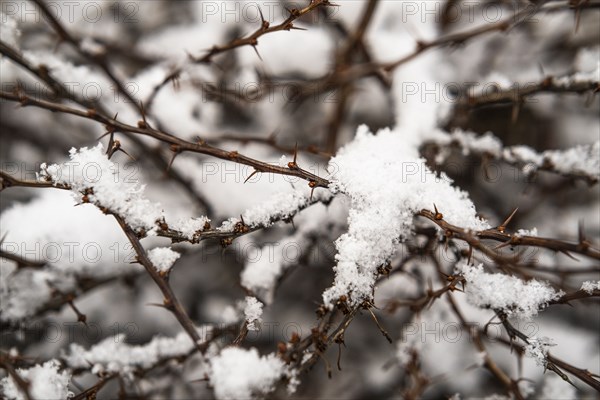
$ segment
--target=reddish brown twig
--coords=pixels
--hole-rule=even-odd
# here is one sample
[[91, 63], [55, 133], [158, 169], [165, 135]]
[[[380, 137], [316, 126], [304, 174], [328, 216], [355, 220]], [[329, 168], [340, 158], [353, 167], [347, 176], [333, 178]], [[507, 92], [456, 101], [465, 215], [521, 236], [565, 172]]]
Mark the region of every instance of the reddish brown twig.
[[311, 187], [325, 187], [329, 186], [329, 181], [301, 168], [291, 169], [274, 165], [245, 156], [235, 151], [226, 151], [203, 142], [193, 143], [179, 138], [171, 134], [146, 126], [141, 127], [129, 125], [112, 118], [107, 117], [92, 110], [85, 111], [57, 103], [30, 97], [22, 93], [11, 93], [4, 91], [0, 91], [0, 98], [20, 103], [23, 106], [33, 106], [46, 109], [50, 111], [60, 112], [95, 121], [102, 123], [114, 131], [128, 132], [151, 137], [169, 145], [171, 150], [178, 153], [191, 152], [209, 155], [221, 159], [249, 166], [260, 172], [278, 174], [297, 177], [308, 181]]
[[481, 248], [480, 240], [487, 239], [502, 242], [504, 246], [530, 246], [543, 248], [567, 254], [572, 253], [578, 253], [596, 259], [600, 259], [600, 250], [593, 247], [588, 243], [573, 243], [564, 241], [557, 239], [528, 236], [521, 236], [504, 232], [497, 229], [488, 229], [480, 231], [473, 231], [450, 224], [442, 218], [436, 217], [437, 214], [429, 210], [423, 209], [417, 215], [425, 217], [440, 227], [450, 237], [465, 241], [471, 245]]

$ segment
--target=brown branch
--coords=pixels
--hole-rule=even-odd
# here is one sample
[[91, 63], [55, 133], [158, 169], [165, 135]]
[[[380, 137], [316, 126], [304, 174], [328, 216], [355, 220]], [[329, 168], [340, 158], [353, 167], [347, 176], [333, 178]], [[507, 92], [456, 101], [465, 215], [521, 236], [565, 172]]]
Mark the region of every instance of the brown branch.
[[484, 353], [484, 365], [510, 392], [514, 394], [517, 399], [524, 400], [517, 383], [512, 379], [496, 364], [487, 351], [482, 339], [480, 331], [476, 329], [473, 329], [472, 325], [468, 323], [454, 299], [452, 293], [448, 293], [447, 298], [451, 308], [463, 327], [465, 329], [469, 332], [474, 344], [478, 351]]
[[172, 312], [180, 324], [188, 334], [199, 351], [204, 352], [205, 346], [200, 343], [201, 339], [196, 329], [194, 324], [177, 298], [171, 288], [167, 280], [161, 276], [148, 257], [135, 231], [127, 224], [123, 218], [115, 214], [113, 214], [125, 234], [136, 252], [138, 262], [142, 265], [164, 295], [164, 307], [171, 312]]
[[[600, 393], [600, 382], [593, 378], [592, 374], [589, 371], [575, 367], [567, 363], [548, 354], [545, 357], [546, 363], [545, 368], [551, 370], [565, 380], [571, 383], [560, 369], [561, 367]], [[511, 347], [519, 346], [511, 342], [516, 338], [518, 338], [529, 345], [529, 337], [516, 328], [508, 319], [505, 314], [500, 311], [496, 310], [496, 313], [501, 323], [506, 330], [511, 341], [510, 342]], [[523, 352], [525, 348], [521, 348], [521, 352]]]
[[456, 238], [464, 241], [474, 246], [479, 246], [482, 239], [487, 239], [501, 242], [505, 245], [516, 246], [530, 246], [543, 248], [567, 254], [572, 253], [578, 253], [596, 259], [600, 259], [600, 250], [593, 248], [587, 242], [577, 243], [568, 242], [557, 239], [528, 236], [519, 236], [507, 233], [496, 228], [479, 231], [473, 231], [450, 224], [444, 220], [443, 215], [424, 209], [417, 213], [417, 215], [424, 217], [433, 222], [446, 232], [449, 237]]
[[70, 91], [60, 82], [54, 78], [46, 66], [42, 64], [35, 66], [26, 59], [17, 51], [2, 41], [0, 39], [0, 53], [8, 58], [24, 69], [28, 71], [46, 85], [53, 93], [57, 97], [70, 100], [89, 108], [97, 108], [102, 109], [102, 105], [98, 102], [91, 102], [83, 98], [81, 98]]
[[300, 29], [294, 27], [294, 22], [301, 17], [309, 13], [313, 10], [321, 6], [331, 6], [330, 0], [310, 0], [310, 3], [305, 7], [301, 9], [295, 9], [289, 10], [290, 15], [282, 22], [278, 25], [270, 26], [269, 22], [263, 19], [260, 27], [254, 32], [248, 36], [241, 38], [237, 38], [226, 44], [213, 46], [204, 56], [191, 58], [196, 63], [206, 63], [211, 62], [214, 56], [239, 47], [248, 46], [255, 47], [258, 43], [258, 39], [265, 34], [281, 31], [288, 31], [294, 29]]
[[[363, 38], [368, 26], [372, 19], [378, 4], [378, 0], [369, 0], [364, 9], [355, 31], [349, 36], [345, 45], [337, 56], [336, 60], [335, 73], [346, 69], [351, 65], [353, 57], [359, 44], [364, 44]], [[340, 86], [337, 90], [339, 97], [329, 121], [327, 125], [326, 150], [331, 153], [335, 152], [338, 135], [343, 123], [347, 110], [349, 100], [353, 90], [351, 83], [349, 82]]]
[[108, 63], [104, 54], [93, 54], [85, 50], [78, 39], [71, 35], [63, 25], [49, 9], [43, 0], [33, 0], [44, 16], [44, 18], [51, 26], [57, 34], [61, 41], [65, 41], [73, 46], [78, 53], [85, 59], [92, 64], [98, 66], [115, 86], [118, 90], [138, 112], [143, 115], [144, 111], [138, 102], [125, 87], [121, 80], [117, 78]]
[[[167, 224], [163, 221], [157, 224], [156, 236], [163, 237], [171, 239], [172, 243], [178, 243], [187, 242], [193, 244], [197, 244], [205, 240], [212, 239], [216, 239], [220, 240], [221, 245], [225, 247], [232, 244], [233, 240], [244, 235], [266, 228], [277, 222], [282, 221], [290, 222], [295, 215], [305, 209], [317, 203], [329, 204], [332, 198], [323, 199], [315, 197], [311, 199], [291, 213], [283, 215], [273, 215], [266, 223], [250, 226], [246, 225], [243, 221], [239, 221], [232, 230], [206, 229], [202, 231], [198, 231], [191, 239], [180, 232], [169, 228]], [[10, 184], [4, 187], [55, 188], [65, 190], [73, 190], [68, 184], [39, 181], [20, 180], [0, 171], [0, 178], [8, 177]]]
[[442, 295], [448, 292], [460, 291], [460, 289], [456, 287], [459, 283], [464, 284], [465, 280], [463, 277], [448, 276], [448, 280], [450, 283], [437, 290], [428, 289], [425, 295], [419, 298], [408, 300], [392, 300], [386, 307], [386, 311], [393, 312], [400, 307], [408, 306], [412, 312], [419, 312], [428, 307], [436, 300], [442, 297]]
[[590, 299], [596, 297], [600, 297], [600, 290], [596, 289], [590, 292], [583, 290], [579, 290], [571, 293], [565, 294], [559, 298], [551, 301], [548, 303], [549, 305], [556, 304], [569, 304], [569, 302], [575, 300]]
[[266, 145], [278, 151], [293, 155], [296, 150], [324, 157], [328, 159], [332, 157], [332, 153], [321, 150], [316, 146], [312, 145], [293, 147], [280, 144], [276, 142], [274, 135], [270, 135], [269, 137], [251, 136], [241, 136], [226, 134], [213, 139], [216, 143], [229, 141], [238, 142], [242, 144], [255, 143]]
[[[543, 12], [547, 13], [573, 9], [573, 5], [567, 2], [550, 6], [536, 6], [532, 5], [499, 22], [485, 25], [455, 33], [446, 34], [431, 41], [418, 40], [414, 50], [410, 53], [395, 61], [385, 63], [369, 62], [353, 66], [344, 71], [323, 77], [317, 86], [323, 92], [352, 81], [371, 76], [377, 76], [383, 72], [388, 74], [403, 64], [411, 61], [427, 51], [433, 49], [448, 46], [460, 46], [473, 39], [486, 34], [497, 32], [505, 32], [527, 21], [538, 13]], [[579, 9], [600, 7], [600, 2], [591, 2], [578, 5]]]
[[592, 80], [576, 80], [566, 83], [561, 83], [556, 77], [548, 76], [541, 81], [533, 83], [529, 83], [522, 85], [514, 84], [510, 88], [495, 90], [490, 93], [484, 93], [474, 96], [468, 95], [457, 105], [460, 107], [466, 107], [475, 108], [499, 104], [523, 103], [527, 101], [526, 98], [538, 93], [563, 93], [582, 94], [588, 92], [597, 93], [600, 89], [600, 82]]
[[29, 268], [39, 269], [45, 267], [46, 263], [42, 261], [29, 260], [16, 254], [10, 253], [0, 249], [0, 258], [6, 259], [12, 261], [16, 263], [18, 269]]
[[193, 143], [179, 138], [171, 134], [139, 124], [143, 127], [129, 125], [103, 115], [96, 112], [92, 109], [85, 111], [69, 107], [65, 105], [44, 100], [32, 98], [23, 93], [12, 93], [0, 90], [0, 98], [20, 103], [23, 106], [33, 106], [53, 111], [72, 115], [104, 124], [113, 131], [128, 132], [148, 136], [170, 145], [170, 150], [176, 153], [191, 152], [208, 155], [221, 159], [249, 166], [260, 172], [278, 174], [297, 177], [308, 181], [311, 187], [321, 187], [325, 188], [329, 185], [329, 181], [301, 168], [287, 168], [274, 165], [245, 156], [235, 151], [227, 151], [210, 145], [203, 141]]
[[11, 363], [10, 359], [6, 358], [3, 354], [0, 354], [0, 367], [7, 371], [8, 375], [12, 378], [15, 383], [15, 385], [22, 393], [27, 400], [31, 400], [33, 399], [29, 390], [30, 382], [29, 382], [20, 376]]
[[[334, 6], [327, 0], [310, 0], [309, 5], [301, 9], [295, 9], [289, 10], [290, 15], [280, 24], [271, 26], [270, 23], [262, 18], [261, 26], [253, 33], [245, 37], [235, 39], [223, 45], [215, 45], [202, 56], [195, 57], [190, 55], [191, 60], [195, 63], [208, 63], [212, 62], [214, 57], [218, 55], [237, 48], [245, 46], [251, 46], [256, 49], [260, 37], [266, 34], [281, 31], [287, 31], [298, 28], [294, 27], [294, 22], [301, 17], [322, 6]], [[150, 109], [156, 97], [162, 88], [171, 81], [178, 79], [184, 69], [180, 67], [175, 69], [164, 78], [162, 82], [157, 85], [149, 96], [146, 101], [147, 108]]]
[[[515, 167], [521, 170], [526, 167], [532, 167], [530, 172], [532, 175], [540, 171], [556, 174], [568, 179], [585, 181], [590, 186], [598, 184], [598, 176], [591, 173], [574, 169], [570, 171], [564, 171], [558, 168], [552, 161], [550, 157], [544, 157], [541, 163], [534, 163], [529, 159], [516, 152], [512, 152], [510, 147], [504, 147], [499, 154], [492, 154], [484, 149], [479, 149], [475, 146], [466, 148], [463, 148], [463, 144], [454, 138], [448, 144], [453, 148], [459, 149], [478, 156], [482, 158], [482, 167], [487, 176], [486, 169], [490, 161], [497, 161]], [[432, 160], [446, 144], [440, 143], [434, 140], [424, 143], [421, 149], [423, 154], [427, 154], [428, 159]], [[443, 170], [443, 162], [441, 167]]]
[[[60, 82], [53, 77], [44, 65], [35, 66], [23, 57], [15, 50], [1, 41], [0, 42], [0, 52], [31, 73], [47, 85], [57, 97], [64, 99], [70, 100], [80, 105], [103, 115], [105, 119], [109, 119], [110, 112], [99, 102], [91, 102], [71, 92]], [[131, 134], [126, 133], [129, 139], [133, 141], [135, 145], [141, 149], [142, 153], [150, 156], [159, 169], [166, 171], [167, 175], [180, 185], [209, 215], [212, 213], [212, 208], [204, 196], [194, 190], [191, 182], [174, 169], [167, 168], [169, 164], [164, 158], [159, 148], [153, 148]], [[17, 83], [16, 91], [21, 92], [22, 90]]]
[[594, 389], [598, 392], [600, 392], [600, 382], [592, 376], [590, 372], [584, 369], [578, 368], [568, 363], [549, 354], [547, 356], [547, 360], [551, 363], [575, 376], [583, 382]]
[[43, 188], [56, 188], [61, 189], [70, 190], [70, 186], [65, 184], [48, 182], [38, 181], [21, 180], [14, 177], [0, 170], [0, 191], [10, 187], [20, 187]]
[[87, 400], [96, 399], [99, 391], [110, 381], [120, 375], [114, 373], [101, 377], [94, 385], [82, 392], [71, 398], [74, 400]]

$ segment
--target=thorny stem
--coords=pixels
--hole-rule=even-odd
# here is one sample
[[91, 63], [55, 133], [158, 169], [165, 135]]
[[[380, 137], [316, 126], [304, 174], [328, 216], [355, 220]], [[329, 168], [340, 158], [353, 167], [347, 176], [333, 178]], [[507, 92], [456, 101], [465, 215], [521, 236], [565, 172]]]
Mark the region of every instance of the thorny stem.
[[[289, 10], [290, 14], [284, 21], [277, 25], [271, 26], [269, 22], [263, 19], [259, 28], [247, 37], [237, 38], [226, 44], [222, 45], [216, 45], [209, 49], [205, 55], [199, 57], [189, 56], [194, 63], [208, 63], [212, 62], [214, 57], [222, 53], [244, 46], [252, 46], [255, 50], [258, 43], [258, 39], [265, 34], [281, 31], [288, 31], [292, 29], [300, 29], [293, 26], [294, 22], [298, 19], [316, 9], [323, 6], [334, 6], [327, 0], [310, 0], [309, 5], [301, 9], [295, 9]], [[174, 69], [170, 74], [168, 74], [160, 84], [156, 86], [146, 101], [146, 106], [150, 109], [159, 91], [169, 82], [179, 77], [183, 71], [182, 67]]]
[[[560, 369], [561, 368], [567, 371], [600, 393], [600, 382], [592, 377], [589, 371], [575, 367], [567, 363], [548, 354], [546, 356], [546, 369], [550, 369], [562, 378], [570, 382], [568, 379]], [[529, 343], [529, 337], [516, 328], [508, 319], [506, 315], [500, 311], [496, 311], [501, 323], [506, 330], [511, 341], [510, 342], [511, 346], [515, 344], [511, 342], [515, 338], [520, 338], [524, 343]], [[521, 347], [521, 353], [523, 350]]]
[[[417, 215], [424, 217], [435, 223], [452, 237], [464, 241], [477, 248], [483, 249], [480, 240], [487, 239], [501, 242], [505, 245], [516, 246], [531, 246], [544, 248], [567, 254], [572, 253], [578, 253], [596, 259], [600, 259], [600, 250], [584, 243], [573, 243], [564, 241], [557, 239], [528, 236], [519, 236], [500, 231], [497, 229], [489, 229], [478, 231], [473, 231], [450, 224], [443, 219], [437, 219], [435, 212], [424, 209], [417, 213]], [[494, 251], [488, 248], [488, 253], [498, 256]]]
[[115, 215], [114, 216], [136, 252], [138, 262], [142, 265], [164, 295], [164, 304], [165, 308], [172, 312], [180, 324], [188, 334], [200, 352], [205, 350], [206, 344], [201, 344], [201, 338], [192, 321], [175, 295], [168, 282], [161, 276], [148, 257], [136, 233], [125, 221], [122, 217]]
[[125, 96], [129, 103], [139, 112], [143, 114], [143, 110], [138, 102], [125, 87], [121, 81], [114, 73], [108, 64], [104, 55], [98, 55], [92, 54], [83, 49], [79, 40], [72, 36], [57, 18], [53, 12], [48, 7], [43, 0], [33, 0], [44, 16], [44, 18], [52, 27], [58, 35], [61, 41], [65, 41], [73, 46], [77, 52], [92, 64], [97, 65], [112, 82], [120, 93]]
[[128, 132], [148, 136], [170, 145], [177, 153], [190, 152], [208, 155], [221, 159], [249, 166], [260, 172], [277, 174], [297, 177], [305, 180], [316, 187], [328, 187], [329, 181], [301, 168], [291, 169], [274, 165], [245, 156], [235, 151], [226, 151], [203, 142], [193, 143], [177, 137], [173, 135], [147, 126], [143, 127], [129, 125], [90, 110], [85, 111], [49, 101], [33, 98], [21, 93], [12, 93], [0, 90], [0, 98], [12, 101], [18, 102], [23, 106], [31, 105], [51, 111], [56, 111], [99, 122], [104, 124], [115, 131]]
[[[36, 66], [33, 65], [16, 51], [0, 40], [0, 53], [6, 56], [22, 67], [30, 72], [43, 82], [52, 90], [54, 94], [60, 98], [70, 100], [97, 113], [102, 114], [107, 120], [111, 114], [103, 105], [101, 102], [91, 102], [67, 89], [63, 84], [54, 78], [46, 66], [42, 65]], [[164, 159], [160, 149], [152, 148], [136, 137], [127, 132], [125, 132], [129, 139], [145, 154], [149, 155], [151, 160], [156, 164], [159, 169], [163, 170], [176, 182], [180, 184], [200, 206], [204, 208], [209, 215], [213, 212], [210, 205], [202, 195], [194, 190], [190, 182], [175, 170], [168, 167], [168, 163]], [[20, 92], [21, 88], [18, 82], [15, 91]]]

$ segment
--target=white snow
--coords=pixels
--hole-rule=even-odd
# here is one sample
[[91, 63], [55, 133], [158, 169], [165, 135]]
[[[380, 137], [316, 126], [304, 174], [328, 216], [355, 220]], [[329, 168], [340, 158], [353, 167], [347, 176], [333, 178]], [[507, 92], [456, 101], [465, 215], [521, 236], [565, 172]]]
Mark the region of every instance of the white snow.
[[276, 284], [285, 271], [290, 267], [297, 264], [310, 250], [310, 246], [314, 241], [314, 237], [323, 234], [332, 234], [338, 230], [344, 217], [342, 212], [346, 209], [338, 202], [334, 202], [331, 207], [320, 204], [313, 205], [296, 216], [294, 220], [295, 232], [282, 238], [276, 242], [267, 244], [259, 249], [255, 258], [247, 255], [244, 269], [241, 274], [241, 284], [269, 304], [273, 301]]
[[0, 36], [4, 42], [15, 49], [18, 49], [18, 42], [21, 35], [19, 28], [19, 22], [11, 15], [0, 11], [0, 20], [3, 22], [0, 25]]
[[475, 266], [463, 262], [457, 266], [457, 270], [467, 279], [466, 292], [468, 301], [475, 306], [487, 308], [500, 309], [510, 317], [515, 317], [527, 319], [537, 315], [538, 311], [544, 308], [549, 301], [559, 298], [564, 292], [558, 292], [545, 283], [533, 279], [526, 282], [518, 278], [500, 273], [490, 273], [484, 272], [482, 264]]
[[600, 290], [600, 281], [592, 282], [594, 281], [586, 281], [582, 283], [581, 289], [589, 294], [592, 294], [594, 290]]
[[563, 173], [583, 173], [598, 178], [600, 177], [600, 140], [590, 145], [582, 145], [564, 150], [548, 150], [543, 153], [544, 159], [551, 163], [559, 171]]
[[261, 398], [273, 390], [276, 382], [285, 375], [286, 369], [284, 363], [273, 354], [266, 356], [260, 356], [256, 348], [247, 349], [235, 347], [224, 348], [220, 354], [209, 359], [210, 366], [209, 379], [217, 399], [223, 400], [248, 399]]
[[529, 230], [525, 229], [519, 229], [515, 234], [515, 236], [520, 236], [520, 237], [524, 236], [528, 236], [537, 237], [538, 235], [537, 227], [536, 229], [535, 227]]
[[268, 303], [272, 302], [276, 283], [278, 279], [288, 267], [298, 261], [298, 257], [289, 257], [286, 255], [288, 251], [292, 252], [301, 251], [306, 248], [306, 238], [301, 234], [297, 234], [282, 239], [275, 244], [270, 244], [263, 247], [259, 250], [259, 256], [255, 259], [247, 260], [245, 267], [241, 274], [241, 285], [262, 297]]
[[155, 225], [163, 216], [161, 206], [150, 201], [143, 196], [144, 188], [137, 180], [127, 179], [117, 164], [108, 159], [104, 152], [103, 145], [100, 143], [92, 148], [83, 147], [79, 150], [72, 148], [70, 152], [70, 161], [59, 165], [55, 164], [48, 166], [43, 163], [40, 180], [50, 179], [53, 183], [62, 183], [70, 185], [73, 191], [81, 198], [81, 194], [87, 190], [93, 190], [93, 193], [88, 195], [89, 201], [99, 207], [104, 207], [124, 218], [128, 225], [137, 230], [151, 231], [155, 229]]
[[334, 192], [347, 194], [352, 201], [348, 219], [349, 229], [336, 242], [337, 253], [334, 285], [323, 294], [324, 303], [330, 306], [343, 295], [348, 296], [353, 306], [371, 299], [377, 268], [389, 261], [396, 250], [400, 241], [410, 236], [414, 214], [423, 209], [433, 209], [435, 204], [446, 220], [450, 223], [477, 230], [487, 228], [487, 224], [476, 216], [476, 209], [467, 194], [454, 187], [447, 176], [438, 177], [428, 169], [418, 152], [418, 142], [400, 132], [381, 130], [375, 136], [364, 125], [359, 128], [355, 139], [339, 151], [330, 163], [329, 170], [335, 170], [330, 187]]
[[[176, 337], [166, 337], [156, 336], [149, 342], [143, 345], [132, 345], [125, 343], [125, 335], [117, 335], [105, 339], [87, 350], [77, 343], [71, 343], [68, 353], [63, 357], [70, 368], [91, 368], [92, 373], [120, 373], [126, 376], [131, 374], [137, 369], [142, 369], [151, 367], [160, 361], [169, 358], [186, 355], [193, 351], [195, 347], [187, 332], [180, 332]], [[196, 328], [202, 340], [206, 340], [211, 331], [209, 325]]]
[[244, 313], [247, 323], [247, 329], [251, 331], [256, 331], [260, 329], [260, 325], [262, 321], [261, 317], [263, 312], [263, 304], [256, 299], [255, 297], [247, 296], [245, 300], [246, 304], [244, 309]]
[[4, 321], [16, 321], [32, 315], [52, 297], [52, 288], [58, 288], [66, 294], [77, 288], [75, 277], [102, 279], [132, 273], [131, 263], [132, 251], [130, 245], [113, 218], [106, 217], [102, 212], [92, 205], [81, 205], [74, 208], [75, 202], [69, 192], [55, 189], [43, 189], [39, 196], [26, 203], [16, 203], [6, 208], [1, 214], [0, 235], [4, 240], [1, 245], [2, 251], [36, 262], [47, 262], [45, 269], [22, 269], [15, 273], [16, 265], [3, 259], [0, 262], [0, 319]]
[[[84, 147], [78, 150], [73, 147], [70, 151], [70, 161], [60, 164], [47, 165], [42, 163], [38, 179], [42, 181], [50, 180], [55, 184], [69, 184], [78, 202], [84, 199], [102, 209], [104, 208], [124, 218], [128, 225], [138, 231], [144, 230], [149, 236], [156, 233], [157, 223], [165, 218], [162, 206], [158, 203], [152, 202], [144, 196], [145, 187], [138, 179], [130, 177], [131, 173], [126, 171], [125, 165], [109, 160], [100, 142], [97, 146], [90, 148]], [[205, 229], [205, 224], [209, 222], [208, 218], [202, 216], [194, 218], [182, 218], [169, 226], [173, 229], [181, 231], [184, 236], [191, 240], [197, 232]]]
[[[69, 386], [71, 375], [69, 372], [64, 370], [59, 373], [60, 364], [57, 360], [53, 359], [42, 364], [38, 364], [28, 369], [16, 369], [19, 376], [29, 382], [29, 392], [32, 398], [36, 400], [63, 400], [73, 395], [69, 390]], [[24, 400], [26, 397], [11, 376], [1, 379], [0, 384], [3, 394], [9, 399]]]
[[543, 337], [537, 338], [533, 337], [529, 339], [529, 343], [525, 347], [525, 354], [529, 357], [534, 358], [538, 366], [546, 366], [547, 362], [548, 347], [555, 346], [553, 340], [547, 337]]
[[204, 216], [186, 219], [179, 219], [176, 223], [172, 223], [168, 226], [172, 229], [179, 231], [185, 237], [190, 240], [193, 240], [197, 234], [205, 230], [208, 223], [210, 223], [210, 219]]
[[[241, 216], [245, 225], [252, 228], [257, 226], [266, 227], [270, 226], [276, 221], [294, 216], [300, 210], [317, 201], [326, 201], [331, 198], [331, 194], [323, 188], [314, 190], [311, 201], [311, 195], [309, 190], [297, 190], [286, 193], [280, 193], [273, 196], [269, 200], [247, 210], [243, 212]], [[217, 229], [227, 232], [233, 231], [237, 223], [242, 221], [238, 218], [230, 218]]]
[[148, 257], [158, 272], [168, 272], [174, 264], [176, 260], [180, 258], [181, 254], [172, 250], [171, 248], [165, 247], [157, 247], [147, 252]]
[[540, 153], [528, 146], [521, 145], [504, 147], [501, 141], [490, 132], [480, 135], [470, 132], [466, 132], [456, 128], [452, 133], [447, 133], [437, 130], [426, 136], [427, 140], [437, 143], [441, 148], [436, 160], [437, 163], [442, 163], [450, 153], [449, 145], [454, 142], [461, 148], [464, 155], [473, 153], [481, 155], [488, 154], [497, 159], [502, 159], [510, 163], [519, 163], [524, 164], [525, 172], [531, 173], [543, 166], [548, 165], [558, 172], [565, 174], [583, 174], [600, 179], [600, 141], [587, 145], [581, 145], [562, 150], [547, 150]]

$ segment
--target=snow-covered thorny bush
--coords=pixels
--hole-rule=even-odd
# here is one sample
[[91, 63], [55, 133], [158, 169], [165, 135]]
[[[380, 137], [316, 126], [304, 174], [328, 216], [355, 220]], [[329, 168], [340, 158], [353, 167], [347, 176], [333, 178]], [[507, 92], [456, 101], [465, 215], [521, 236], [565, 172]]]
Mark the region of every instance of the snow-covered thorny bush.
[[0, 183], [0, 399], [256, 399], [260, 398], [375, 399], [548, 399], [597, 398], [600, 388], [600, 307], [600, 100], [600, 0], [288, 0], [234, 1], [100, 0], [96, 1], [2, 0], [0, 4]]

